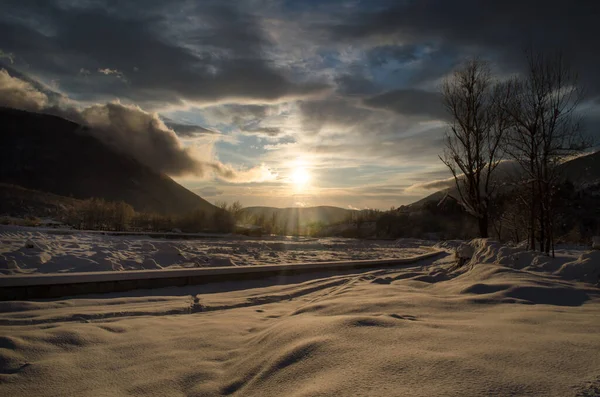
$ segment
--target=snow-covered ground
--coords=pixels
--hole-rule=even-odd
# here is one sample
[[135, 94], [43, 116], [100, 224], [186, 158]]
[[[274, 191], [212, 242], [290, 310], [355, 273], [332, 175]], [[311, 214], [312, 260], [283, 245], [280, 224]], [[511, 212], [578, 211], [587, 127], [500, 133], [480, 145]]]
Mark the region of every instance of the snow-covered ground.
[[427, 242], [407, 240], [402, 245], [392, 241], [366, 241], [330, 238], [247, 238], [241, 237], [193, 239], [180, 240], [153, 238], [146, 236], [123, 235], [115, 236], [96, 233], [6, 226], [1, 226], [0, 231], [0, 274], [21, 274], [110, 271], [116, 270], [169, 269], [203, 267], [238, 266], [352, 260], [403, 258], [428, 252]]
[[[557, 259], [483, 240], [472, 241], [473, 259], [457, 270], [452, 250], [459, 242], [440, 243], [449, 253], [402, 268], [282, 277], [272, 279], [170, 288], [41, 301], [0, 302], [0, 396], [14, 396], [296, 396], [600, 396], [600, 291], [596, 286], [600, 268], [600, 251], [560, 250]], [[399, 245], [412, 245], [412, 241], [402, 241]]]

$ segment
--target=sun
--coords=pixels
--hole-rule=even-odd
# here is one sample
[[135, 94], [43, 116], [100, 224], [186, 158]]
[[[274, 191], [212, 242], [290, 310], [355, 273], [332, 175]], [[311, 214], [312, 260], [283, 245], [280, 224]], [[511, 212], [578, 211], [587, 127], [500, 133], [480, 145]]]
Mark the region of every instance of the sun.
[[292, 171], [290, 178], [292, 182], [296, 188], [302, 188], [306, 186], [310, 182], [311, 178], [310, 172], [306, 168], [302, 167], [297, 167]]

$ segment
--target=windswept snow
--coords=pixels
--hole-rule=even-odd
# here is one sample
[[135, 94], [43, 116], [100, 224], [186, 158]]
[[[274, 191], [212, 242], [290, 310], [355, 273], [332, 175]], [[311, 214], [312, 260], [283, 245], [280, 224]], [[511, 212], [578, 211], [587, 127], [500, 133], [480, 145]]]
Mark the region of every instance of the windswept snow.
[[127, 235], [117, 236], [71, 231], [40, 230], [3, 225], [0, 229], [0, 274], [22, 274], [111, 271], [153, 269], [264, 265], [271, 264], [401, 258], [423, 254], [431, 250], [420, 245], [428, 243], [411, 240], [401, 244], [391, 241], [367, 241], [333, 238], [292, 238], [278, 237], [257, 239], [240, 237], [176, 240]]
[[600, 388], [600, 290], [591, 283], [576, 281], [583, 274], [591, 275], [600, 264], [595, 253], [562, 252], [555, 260], [481, 239], [471, 242], [474, 252], [472, 259], [457, 270], [451, 250], [443, 258], [427, 260], [408, 268], [322, 274], [110, 294], [73, 299], [20, 302], [0, 302], [0, 395], [157, 396], [478, 396], [597, 396]]

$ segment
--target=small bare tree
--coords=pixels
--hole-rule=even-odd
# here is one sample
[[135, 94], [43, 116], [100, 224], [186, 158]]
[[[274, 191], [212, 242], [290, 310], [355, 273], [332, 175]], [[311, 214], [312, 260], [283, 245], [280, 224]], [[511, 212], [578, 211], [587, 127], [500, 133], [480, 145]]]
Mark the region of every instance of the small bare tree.
[[536, 250], [536, 236], [541, 252], [554, 253], [554, 234], [553, 199], [559, 177], [559, 166], [565, 157], [589, 147], [589, 143], [581, 133], [576, 116], [576, 109], [582, 97], [576, 74], [572, 72], [561, 53], [549, 57], [540, 53], [530, 52], [527, 57], [527, 74], [514, 79], [508, 84], [509, 100], [504, 108], [509, 117], [511, 125], [511, 133], [507, 135], [507, 153], [521, 165], [523, 174], [521, 185], [529, 187], [526, 202], [529, 212], [529, 249]]
[[243, 211], [243, 207], [240, 201], [234, 201], [228, 208], [228, 210], [235, 219], [236, 221], [240, 221], [242, 217]]
[[452, 76], [445, 81], [442, 87], [443, 103], [450, 117], [449, 130], [446, 134], [446, 147], [440, 159], [450, 170], [453, 174], [458, 195], [455, 199], [461, 204], [466, 211], [478, 220], [479, 233], [481, 237], [488, 237], [489, 217], [489, 204], [495, 189], [492, 176], [501, 160], [502, 137], [508, 126], [503, 104], [507, 99], [507, 91], [505, 86], [495, 82], [492, 78], [489, 65], [482, 60], [472, 60], [467, 62], [454, 72]]

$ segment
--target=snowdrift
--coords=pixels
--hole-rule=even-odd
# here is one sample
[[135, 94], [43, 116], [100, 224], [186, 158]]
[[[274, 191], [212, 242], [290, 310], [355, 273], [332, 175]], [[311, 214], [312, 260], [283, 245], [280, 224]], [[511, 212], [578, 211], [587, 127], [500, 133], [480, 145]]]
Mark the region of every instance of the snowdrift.
[[37, 302], [0, 302], [0, 395], [76, 395], [315, 396], [364, 395], [375, 396], [467, 396], [500, 395], [591, 396], [600, 389], [600, 298], [598, 288], [573, 279], [589, 273], [598, 258], [595, 253], [563, 253], [551, 263], [537, 254], [478, 239], [472, 243], [473, 259], [457, 270], [452, 253], [438, 260], [428, 260], [406, 269], [387, 269], [303, 278], [286, 277], [270, 287], [247, 283], [154, 290], [149, 297], [141, 291], [84, 298]]
[[520, 246], [507, 246], [490, 239], [475, 239], [469, 242], [449, 241], [438, 243], [433, 247], [451, 252], [457, 257], [467, 256], [468, 260], [466, 264], [472, 267], [479, 264], [494, 264], [504, 266], [509, 268], [548, 272], [567, 280], [576, 280], [596, 284], [600, 282], [600, 250], [565, 250], [557, 249], [555, 258], [534, 251], [530, 251]]

